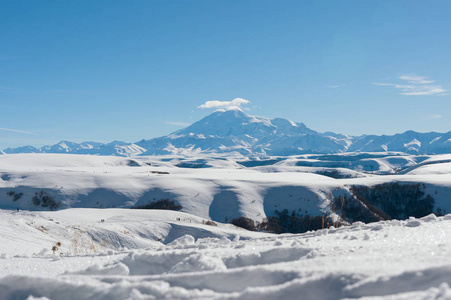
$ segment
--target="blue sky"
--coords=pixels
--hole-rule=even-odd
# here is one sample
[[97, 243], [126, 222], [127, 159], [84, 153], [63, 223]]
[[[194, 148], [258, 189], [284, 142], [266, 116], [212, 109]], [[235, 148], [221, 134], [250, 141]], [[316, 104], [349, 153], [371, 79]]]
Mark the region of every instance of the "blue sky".
[[79, 142], [87, 140], [106, 142], [117, 140], [132, 142], [168, 134], [213, 112], [214, 108], [197, 108], [209, 100], [230, 101], [238, 97], [251, 102], [242, 106], [249, 114], [270, 117], [283, 117], [302, 122], [316, 131], [333, 131], [352, 135], [369, 134], [391, 134], [408, 130], [446, 132], [451, 130], [451, 19], [451, 1], [299, 1], [220, 1], [81, 1], [0, 1], [0, 149], [30, 144], [40, 146], [64, 140]]

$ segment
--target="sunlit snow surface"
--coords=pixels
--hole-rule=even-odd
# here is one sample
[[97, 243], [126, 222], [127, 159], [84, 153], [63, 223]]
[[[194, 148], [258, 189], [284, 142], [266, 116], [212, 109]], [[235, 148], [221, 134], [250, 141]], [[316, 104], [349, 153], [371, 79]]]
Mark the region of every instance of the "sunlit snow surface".
[[[328, 212], [328, 193], [344, 193], [352, 184], [371, 185], [394, 181], [425, 184], [425, 191], [433, 196], [437, 206], [446, 213], [451, 211], [451, 155], [412, 156], [395, 153], [379, 154], [356, 154], [277, 157], [253, 161], [239, 155], [198, 156], [194, 157], [174, 156], [128, 158], [56, 154], [21, 154], [0, 156], [0, 209], [0, 252], [0, 299], [218, 299], [339, 299], [346, 298], [397, 299], [451, 299], [451, 215], [367, 224], [357, 223], [338, 229], [328, 229], [296, 235], [275, 235], [259, 232], [249, 232], [221, 222], [240, 215], [259, 220], [282, 208], [307, 210], [310, 215], [320, 215]], [[164, 211], [132, 210], [128, 207], [161, 198], [170, 198], [183, 205], [182, 212]], [[34, 206], [31, 199], [41, 188], [61, 202], [63, 210], [50, 212], [46, 208]], [[344, 178], [337, 179], [315, 173], [337, 169]], [[24, 193], [18, 201], [9, 195], [10, 191]], [[217, 226], [204, 224], [212, 218]], [[59, 249], [50, 250], [60, 241]]]
[[[404, 221], [389, 221], [369, 224], [355, 223], [351, 226], [337, 229], [327, 229], [295, 235], [276, 235], [250, 232], [222, 224], [217, 226], [203, 225], [201, 218], [182, 213], [163, 211], [143, 211], [119, 209], [70, 209], [56, 212], [28, 212], [0, 211], [0, 299], [29, 299], [44, 297], [51, 299], [334, 299], [378, 296], [382, 299], [451, 299], [451, 214], [438, 218], [434, 216]], [[50, 247], [59, 241], [62, 246], [53, 254]]]
[[[42, 190], [49, 195], [64, 208], [125, 208], [167, 198], [175, 201], [183, 206], [183, 212], [220, 222], [243, 216], [259, 221], [274, 214], [275, 210], [294, 210], [315, 216], [327, 213], [330, 197], [349, 193], [349, 185], [372, 185], [390, 182], [420, 183], [425, 185], [425, 192], [434, 196], [435, 209], [439, 208], [444, 212], [451, 212], [451, 155], [402, 155], [398, 153], [360, 153], [352, 154], [346, 153], [339, 155], [309, 155], [285, 157], [270, 157], [264, 160], [250, 160], [240, 155], [220, 154], [213, 156], [156, 156], [127, 158], [121, 157], [62, 154], [22, 154], [0, 155], [0, 208], [11, 209], [48, 210], [48, 208], [33, 205], [32, 197]], [[339, 172], [340, 178], [327, 177], [324, 172]], [[15, 200], [11, 193], [22, 194], [21, 199]]]

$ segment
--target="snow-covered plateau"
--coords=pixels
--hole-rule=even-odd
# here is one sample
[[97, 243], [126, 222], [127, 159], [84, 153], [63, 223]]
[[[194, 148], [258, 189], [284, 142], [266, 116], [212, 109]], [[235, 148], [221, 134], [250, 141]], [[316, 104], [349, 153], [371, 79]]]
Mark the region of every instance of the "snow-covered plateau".
[[0, 156], [0, 208], [9, 209], [49, 210], [51, 204], [43, 202], [45, 196], [55, 204], [54, 209], [73, 208], [129, 208], [162, 199], [174, 200], [183, 207], [183, 212], [219, 222], [242, 216], [259, 221], [283, 209], [294, 210], [314, 216], [329, 212], [331, 199], [342, 195], [351, 196], [351, 186], [371, 186], [395, 182], [406, 184], [420, 184], [424, 186], [423, 193], [434, 196], [433, 213], [439, 209], [444, 213], [451, 212], [451, 154], [414, 156], [398, 153], [348, 153], [337, 155], [308, 155], [270, 158], [265, 160], [250, 160], [240, 155], [220, 154], [213, 156], [141, 156], [132, 158], [65, 154], [13, 154]]
[[[65, 154], [9, 154], [0, 156], [0, 299], [321, 299], [451, 299], [451, 214], [451, 160], [451, 155], [413, 155], [397, 152], [308, 154], [293, 156], [271, 156], [261, 159], [246, 157], [239, 153], [118, 157]], [[343, 221], [343, 227], [333, 227], [297, 234], [275, 234], [262, 231], [248, 231], [226, 223], [234, 218], [244, 217], [261, 222], [285, 209], [298, 215], [326, 216]], [[373, 195], [372, 191], [396, 193], [404, 191], [398, 186], [410, 186], [426, 201], [427, 215], [408, 218], [411, 210], [396, 210]], [[337, 210], [333, 205], [334, 200], [344, 196], [360, 201], [357, 192], [371, 194], [376, 201], [374, 206], [386, 213], [404, 215], [406, 220], [386, 219], [375, 210], [366, 214], [382, 220], [365, 224], [343, 206]], [[128, 209], [160, 199], [170, 199], [183, 207], [180, 211]], [[370, 206], [368, 202], [356, 202], [365, 209]], [[359, 191], [355, 187], [369, 187]]]

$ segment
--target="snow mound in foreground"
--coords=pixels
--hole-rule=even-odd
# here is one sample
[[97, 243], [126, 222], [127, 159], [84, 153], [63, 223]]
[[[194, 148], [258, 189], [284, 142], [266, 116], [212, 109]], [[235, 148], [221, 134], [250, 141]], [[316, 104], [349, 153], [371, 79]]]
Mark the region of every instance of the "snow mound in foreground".
[[[70, 209], [56, 212], [20, 212], [0, 211], [0, 267], [0, 299], [32, 299], [42, 297], [50, 299], [296, 299], [351, 299], [355, 298], [388, 299], [451, 299], [451, 241], [448, 236], [451, 229], [451, 214], [440, 218], [432, 215], [420, 219], [396, 220], [367, 224], [357, 222], [348, 227], [326, 229], [297, 235], [276, 235], [244, 231], [225, 224], [205, 225], [201, 218], [179, 212], [108, 209]], [[85, 253], [72, 253], [69, 245], [75, 241], [85, 249]], [[59, 240], [61, 245], [54, 255], [50, 249]], [[87, 244], [82, 244], [80, 232], [89, 237]]]

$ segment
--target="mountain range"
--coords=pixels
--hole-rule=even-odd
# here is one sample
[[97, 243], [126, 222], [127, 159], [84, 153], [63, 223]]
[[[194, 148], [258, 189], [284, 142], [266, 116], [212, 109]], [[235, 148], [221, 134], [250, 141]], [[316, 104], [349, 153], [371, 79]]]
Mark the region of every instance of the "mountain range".
[[95, 142], [74, 143], [66, 141], [62, 141], [55, 145], [38, 148], [31, 146], [8, 148], [2, 151], [3, 154], [24, 153], [61, 153], [128, 156], [139, 155], [190, 154], [205, 152], [214, 152], [218, 153], [237, 152], [249, 157], [260, 156], [284, 156], [311, 153], [325, 154], [349, 152], [381, 152], [394, 151], [415, 154], [432, 154], [451, 153], [451, 131], [446, 133], [438, 133], [434, 132], [422, 133], [411, 131], [393, 135], [373, 135], [351, 136], [330, 132], [320, 133], [309, 128], [305, 124], [295, 122], [282, 118], [269, 118], [252, 116], [239, 109], [229, 109], [216, 111], [191, 125], [166, 136], [130, 143], [116, 141], [106, 144]]

